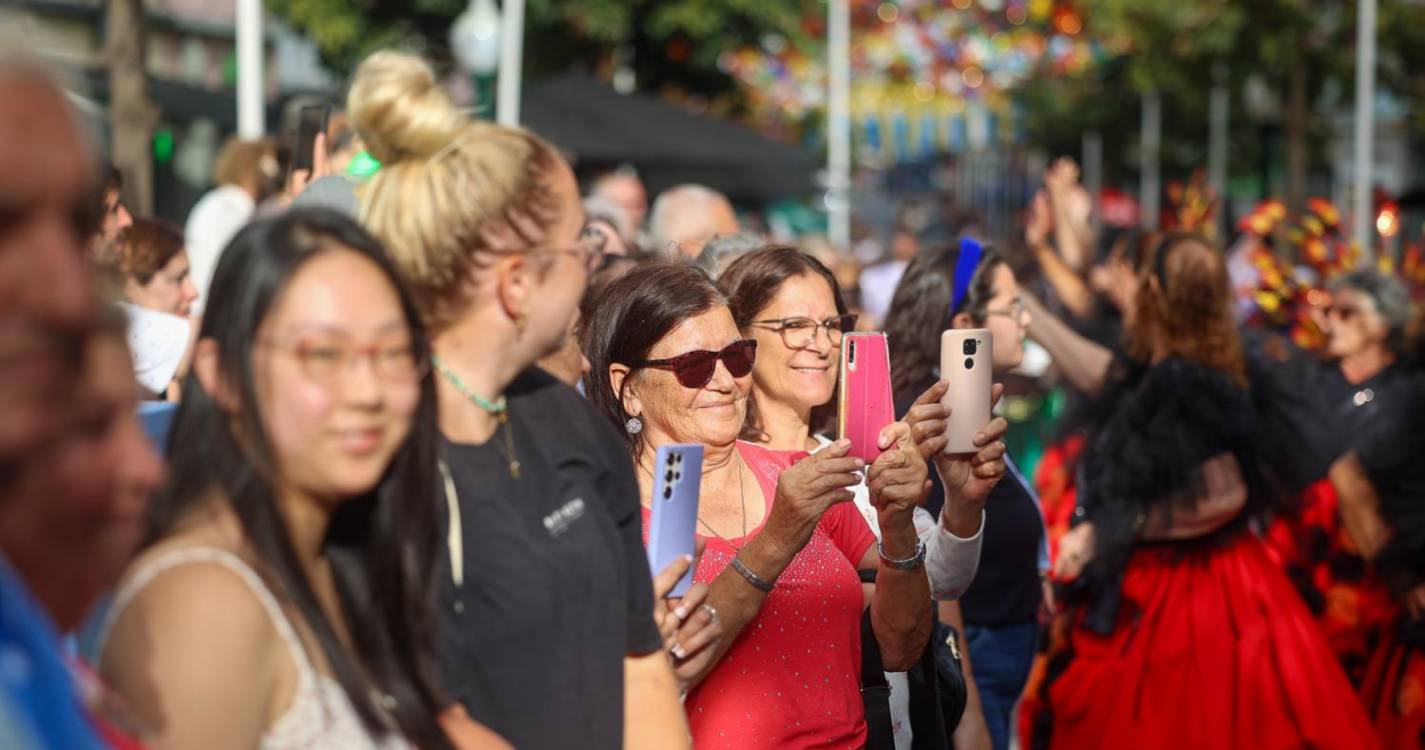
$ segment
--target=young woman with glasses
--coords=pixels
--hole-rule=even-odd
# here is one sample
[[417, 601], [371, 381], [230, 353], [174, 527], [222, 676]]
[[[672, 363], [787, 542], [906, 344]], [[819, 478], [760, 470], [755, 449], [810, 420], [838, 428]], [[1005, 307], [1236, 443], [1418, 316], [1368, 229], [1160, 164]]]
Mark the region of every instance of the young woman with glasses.
[[[943, 455], [934, 458], [938, 469], [925, 505], [959, 536], [983, 538], [982, 553], [974, 580], [957, 602], [942, 603], [941, 621], [965, 632], [966, 671], [979, 690], [972, 692], [962, 733], [987, 730], [994, 750], [1003, 750], [1009, 746], [1011, 715], [1029, 675], [1038, 637], [1038, 617], [1043, 596], [1041, 577], [1048, 567], [1043, 520], [1034, 491], [1007, 456], [1001, 471], [1010, 475], [987, 492], [968, 492], [961, 484], [976, 478]], [[1000, 377], [1022, 361], [1025, 328], [1029, 322], [1014, 274], [1000, 255], [972, 240], [965, 239], [948, 246], [924, 250], [909, 265], [896, 291], [885, 323], [891, 350], [892, 378], [898, 411], [914, 410], [912, 399], [940, 380], [940, 332], [952, 328], [985, 328], [992, 334], [992, 370]]]
[[348, 219], [327, 211], [293, 211], [277, 219], [251, 224], [237, 236], [219, 264], [170, 444], [171, 479], [148, 510], [145, 548], [121, 580], [99, 650], [101, 671], [151, 732], [154, 747], [305, 748], [506, 747], [499, 739], [452, 712], [435, 678], [434, 582], [440, 538], [436, 484], [435, 392], [427, 373], [426, 342], [413, 307], [380, 245]]

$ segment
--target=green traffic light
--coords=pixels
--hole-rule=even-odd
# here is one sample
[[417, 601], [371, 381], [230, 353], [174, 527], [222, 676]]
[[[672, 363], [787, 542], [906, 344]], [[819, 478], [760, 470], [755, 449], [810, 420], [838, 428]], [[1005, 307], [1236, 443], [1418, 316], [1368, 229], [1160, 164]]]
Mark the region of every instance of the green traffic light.
[[167, 128], [159, 128], [153, 134], [153, 149], [154, 157], [157, 162], [166, 164], [172, 160], [175, 150], [175, 139], [172, 131]]

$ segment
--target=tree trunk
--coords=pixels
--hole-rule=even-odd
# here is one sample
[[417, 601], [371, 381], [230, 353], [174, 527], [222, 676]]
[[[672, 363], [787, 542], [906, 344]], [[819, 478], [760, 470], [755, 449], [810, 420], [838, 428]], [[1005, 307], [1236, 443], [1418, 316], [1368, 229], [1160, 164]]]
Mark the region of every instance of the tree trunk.
[[1299, 63], [1292, 67], [1289, 74], [1285, 129], [1287, 141], [1287, 174], [1286, 195], [1289, 214], [1294, 217], [1301, 215], [1305, 210], [1308, 173], [1310, 104], [1308, 98], [1308, 74], [1304, 65]]
[[126, 203], [136, 216], [152, 215], [154, 202], [153, 189], [152, 132], [158, 118], [157, 109], [148, 98], [145, 70], [145, 41], [142, 0], [110, 0], [105, 56], [109, 67], [110, 93], [109, 109], [112, 134], [111, 158], [124, 177]]

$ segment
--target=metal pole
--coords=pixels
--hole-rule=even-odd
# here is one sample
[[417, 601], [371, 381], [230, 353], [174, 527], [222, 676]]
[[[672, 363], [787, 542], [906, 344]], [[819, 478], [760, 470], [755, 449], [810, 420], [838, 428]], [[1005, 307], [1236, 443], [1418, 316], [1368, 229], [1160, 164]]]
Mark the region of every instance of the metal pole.
[[1376, 56], [1376, 0], [1360, 0], [1358, 7], [1354, 156], [1353, 240], [1361, 247], [1363, 260], [1367, 262], [1373, 259], [1371, 234], [1374, 229], [1371, 213], [1371, 196], [1373, 185], [1373, 157], [1375, 72]]
[[1209, 113], [1208, 181], [1219, 202], [1216, 220], [1219, 236], [1226, 238], [1226, 201], [1230, 95], [1227, 67], [1219, 62], [1213, 69], [1214, 81], [1210, 96]]
[[1101, 236], [1103, 219], [1100, 204], [1102, 192], [1103, 158], [1103, 140], [1101, 132], [1096, 129], [1084, 133], [1082, 137], [1082, 163], [1083, 183], [1090, 196], [1094, 209], [1091, 215], [1092, 230], [1095, 236]]
[[501, 41], [497, 99], [497, 120], [500, 124], [512, 127], [519, 126], [522, 65], [522, 50], [525, 0], [504, 0], [501, 27], [502, 37]]
[[828, 4], [828, 53], [829, 83], [828, 106], [828, 173], [829, 177], [828, 236], [833, 246], [842, 251], [849, 250], [851, 244], [849, 195], [851, 163], [850, 94], [850, 21], [849, 0], [831, 0]]
[[263, 15], [261, 0], [236, 0], [236, 35], [238, 136], [245, 139], [261, 138], [265, 132]]
[[1156, 230], [1159, 226], [1161, 184], [1160, 177], [1161, 119], [1162, 115], [1161, 96], [1157, 91], [1151, 91], [1144, 94], [1142, 104], [1141, 161], [1140, 201], [1141, 205], [1141, 227], [1150, 230]]

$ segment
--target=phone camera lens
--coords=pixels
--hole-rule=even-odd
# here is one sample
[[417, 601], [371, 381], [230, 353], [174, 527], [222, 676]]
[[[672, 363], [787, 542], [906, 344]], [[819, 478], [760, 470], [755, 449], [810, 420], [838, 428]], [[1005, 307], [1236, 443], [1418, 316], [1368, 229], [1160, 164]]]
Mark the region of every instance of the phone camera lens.
[[963, 341], [962, 349], [963, 353], [966, 357], [976, 355], [977, 349], [977, 341], [973, 339], [967, 339]]
[[672, 493], [672, 488], [665, 486], [663, 493], [663, 499], [667, 500], [671, 499]]
[[973, 368], [974, 364], [974, 360], [971, 358], [965, 358], [965, 369], [969, 370]]

